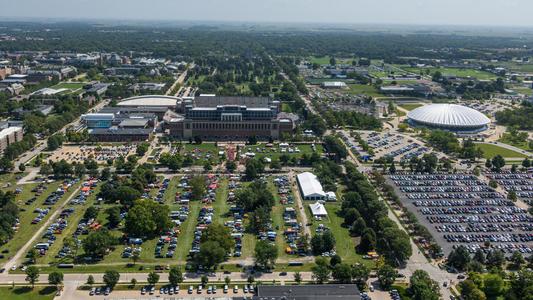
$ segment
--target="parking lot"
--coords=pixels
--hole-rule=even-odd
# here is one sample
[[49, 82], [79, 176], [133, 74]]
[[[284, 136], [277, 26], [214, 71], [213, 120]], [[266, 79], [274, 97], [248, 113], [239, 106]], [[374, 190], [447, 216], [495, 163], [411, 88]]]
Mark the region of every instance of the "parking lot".
[[491, 179], [495, 180], [498, 184], [500, 186], [508, 192], [511, 191], [515, 191], [518, 197], [530, 205], [533, 204], [533, 173], [512, 173], [509, 171], [505, 172], [499, 173], [486, 173], [486, 176]]
[[74, 163], [75, 162], [80, 163], [84, 162], [87, 158], [92, 157], [99, 164], [105, 164], [109, 159], [113, 160], [121, 156], [125, 157], [135, 152], [136, 146], [130, 145], [120, 145], [116, 146], [63, 146], [53, 152], [49, 159], [55, 161], [65, 160], [70, 163]]
[[362, 140], [366, 141], [369, 148], [373, 150], [373, 155], [369, 155], [368, 152], [364, 150], [361, 144], [355, 138], [345, 135], [344, 138], [351, 150], [361, 157], [370, 156], [371, 159], [377, 159], [388, 156], [393, 158], [395, 161], [408, 160], [414, 157], [419, 157], [430, 150], [420, 142], [414, 139], [403, 135], [390, 133], [383, 133], [363, 131], [358, 132]]
[[459, 245], [464, 244], [473, 254], [479, 247], [485, 251], [492, 249], [500, 249], [507, 255], [519, 250], [522, 254], [531, 254], [533, 250], [533, 217], [524, 210], [515, 206], [513, 202], [507, 199], [473, 175], [469, 174], [425, 174], [399, 173], [389, 176], [388, 180], [394, 185], [397, 193], [406, 208], [416, 214], [420, 223], [428, 229], [446, 254]]

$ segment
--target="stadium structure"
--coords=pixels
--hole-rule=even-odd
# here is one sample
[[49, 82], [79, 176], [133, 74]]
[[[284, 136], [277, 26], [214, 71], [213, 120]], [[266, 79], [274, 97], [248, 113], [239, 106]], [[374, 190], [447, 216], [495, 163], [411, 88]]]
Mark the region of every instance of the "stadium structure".
[[480, 112], [474, 109], [465, 106], [453, 104], [431, 104], [414, 109], [407, 114], [409, 124], [416, 127], [419, 126], [456, 132], [461, 133], [478, 133], [487, 129], [490, 123], [490, 119]]

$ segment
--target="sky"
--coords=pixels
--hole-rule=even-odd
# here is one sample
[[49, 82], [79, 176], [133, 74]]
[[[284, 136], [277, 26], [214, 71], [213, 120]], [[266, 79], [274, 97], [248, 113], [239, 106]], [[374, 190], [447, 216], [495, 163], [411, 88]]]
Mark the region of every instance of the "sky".
[[48, 18], [93, 19], [140, 20], [213, 21], [296, 23], [406, 24], [496, 26], [508, 26], [533, 27], [533, 0], [186, 0], [11, 0], [0, 0], [0, 16], [12, 18]]

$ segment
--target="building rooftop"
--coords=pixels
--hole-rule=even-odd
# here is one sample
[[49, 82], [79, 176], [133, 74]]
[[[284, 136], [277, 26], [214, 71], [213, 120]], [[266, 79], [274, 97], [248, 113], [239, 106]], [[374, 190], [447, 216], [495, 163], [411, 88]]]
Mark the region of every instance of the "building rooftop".
[[147, 126], [149, 120], [144, 118], [129, 118], [121, 121], [120, 125], [118, 126], [122, 128], [127, 127], [143, 127]]
[[448, 127], [480, 127], [488, 125], [491, 122], [490, 119], [480, 112], [474, 109], [465, 106], [453, 104], [432, 104], [417, 108], [409, 112], [406, 116], [411, 120], [423, 124]]
[[122, 107], [126, 106], [141, 107], [139, 106], [146, 107], [173, 107], [177, 106], [178, 102], [181, 102], [181, 98], [171, 96], [155, 95], [148, 95], [142, 96], [133, 97], [125, 99], [117, 104], [117, 106]]
[[9, 127], [0, 131], [0, 139], [2, 139], [9, 135], [10, 135], [18, 131], [23, 129], [20, 127]]
[[298, 174], [297, 177], [301, 189], [304, 196], [304, 197], [311, 196], [325, 196], [325, 192], [323, 190], [322, 186], [319, 181], [318, 182], [317, 176], [312, 173], [308, 172], [303, 172], [305, 173]]
[[252, 297], [255, 300], [270, 300], [274, 299], [297, 300], [324, 300], [328, 299], [351, 300], [360, 300], [361, 298], [360, 292], [355, 284], [329, 284], [325, 285], [301, 285], [295, 286], [287, 285], [281, 286], [283, 285], [266, 286], [260, 285], [257, 288], [257, 296]]
[[258, 108], [269, 107], [271, 103], [270, 98], [266, 97], [255, 97], [233, 96], [216, 96], [210, 95], [208, 96], [200, 96], [194, 98], [194, 106], [199, 107], [208, 107], [227, 106], [231, 105], [240, 106], [245, 106], [249, 108]]
[[93, 135], [145, 135], [149, 135], [154, 130], [150, 128], [122, 128], [112, 127], [110, 128], [99, 128], [91, 129], [90, 128], [89, 133]]

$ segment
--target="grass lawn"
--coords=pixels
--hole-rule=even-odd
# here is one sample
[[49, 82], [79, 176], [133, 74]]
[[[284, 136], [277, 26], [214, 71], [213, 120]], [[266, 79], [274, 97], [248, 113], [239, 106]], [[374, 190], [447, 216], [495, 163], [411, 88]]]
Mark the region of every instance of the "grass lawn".
[[292, 113], [292, 109], [290, 105], [289, 104], [289, 103], [284, 102], [281, 104], [281, 108], [282, 112]]
[[530, 148], [527, 141], [520, 143], [516, 143], [512, 141], [511, 140], [511, 139], [506, 136], [508, 135], [504, 133], [502, 139], [501, 137], [498, 141], [502, 143], [503, 143], [519, 148], [523, 150], [529, 151], [533, 150], [533, 149]]
[[407, 104], [403, 104], [397, 105], [400, 107], [406, 110], [410, 111], [422, 106], [423, 106], [423, 104], [415, 103], [405, 103]]
[[[297, 148], [301, 151], [299, 153], [295, 152], [290, 153], [287, 151], [282, 153], [280, 147], [276, 145], [272, 147], [266, 147], [267, 144], [261, 143], [254, 145], [247, 145], [241, 149], [239, 155], [248, 152], [252, 152], [256, 154], [255, 157], [261, 159], [267, 157], [271, 159], [279, 159], [282, 155], [287, 154], [290, 158], [295, 157], [300, 157], [304, 154], [310, 155], [314, 152], [310, 144], [299, 144], [291, 145], [291, 148]], [[323, 148], [321, 144], [315, 144], [315, 147], [318, 154], [320, 154], [323, 152]]]
[[498, 154], [504, 157], [505, 158], [522, 158], [526, 157], [525, 155], [512, 150], [507, 149], [493, 144], [477, 144], [478, 148], [482, 149], [484, 153], [484, 158], [491, 158]]
[[[5, 244], [0, 247], [0, 252], [2, 252], [5, 257], [0, 259], [0, 263], [6, 260], [17, 252], [33, 235], [38, 228], [44, 224], [59, 206], [59, 204], [75, 190], [77, 186], [73, 186], [60, 200], [53, 205], [52, 208], [46, 217], [38, 224], [31, 224], [31, 221], [38, 215], [33, 212], [36, 208], [46, 208], [43, 204], [44, 200], [54, 191], [58, 188], [60, 182], [54, 182], [47, 187], [43, 192], [34, 202], [29, 205], [24, 204], [29, 199], [33, 197], [36, 194], [30, 191], [38, 184], [28, 184], [17, 186], [23, 190], [20, 194], [17, 194], [15, 200], [20, 209], [19, 217], [20, 221], [20, 226], [14, 237]], [[5, 190], [13, 190], [17, 187], [13, 186]]]
[[87, 83], [88, 82], [61, 82], [51, 87], [51, 88], [56, 89], [61, 89], [63, 88], [70, 89], [74, 90], [83, 88]]
[[194, 165], [203, 165], [207, 159], [207, 156], [209, 156], [211, 160], [217, 162], [219, 158], [218, 155], [218, 147], [215, 146], [215, 143], [211, 143], [193, 144], [185, 143], [187, 144], [182, 144], [181, 154], [193, 155]]
[[464, 68], [466, 69], [458, 68], [426, 68], [406, 67], [402, 66], [401, 69], [410, 72], [418, 74], [422, 71], [424, 72], [429, 69], [431, 74], [436, 73], [434, 72], [439, 71], [444, 75], [452, 75], [460, 77], [469, 77], [476, 78], [480, 80], [492, 80], [498, 77], [494, 74], [480, 70], [472, 69]]
[[17, 286], [13, 289], [10, 287], [0, 287], [0, 299], [5, 300], [43, 300], [54, 299], [56, 290], [55, 287], [50, 286], [46, 287], [41, 287], [37, 286], [32, 290], [30, 286], [25, 286], [21, 287]]
[[319, 221], [314, 220], [311, 214], [309, 206], [313, 201], [304, 201], [304, 205], [308, 221], [312, 223], [312, 232], [313, 236], [320, 223], [331, 229], [336, 241], [335, 249], [338, 255], [342, 258], [343, 262], [350, 264], [361, 263], [371, 268], [375, 265], [372, 260], [364, 260], [361, 255], [355, 252], [355, 248], [358, 243], [357, 239], [350, 236], [348, 229], [342, 226], [343, 218], [338, 215], [338, 213], [341, 209], [341, 205], [340, 201], [332, 203], [326, 203], [325, 207], [328, 213], [328, 217]]
[[349, 89], [348, 93], [353, 94], [361, 94], [374, 97], [379, 97], [383, 96], [375, 87], [371, 85], [357, 84], [350, 84], [348, 85]]
[[[98, 185], [92, 192], [89, 196], [86, 201], [83, 205], [67, 205], [67, 207], [74, 208], [74, 213], [67, 218], [68, 225], [64, 231], [60, 235], [56, 235], [57, 239], [47, 252], [45, 256], [37, 260], [37, 264], [62, 263], [72, 263], [72, 258], [55, 258], [55, 255], [57, 255], [63, 246], [63, 242], [66, 237], [71, 237], [74, 232], [76, 231], [78, 223], [79, 223], [88, 207], [94, 205], [97, 195], [99, 192], [101, 185]], [[36, 243], [40, 242], [38, 239]]]

